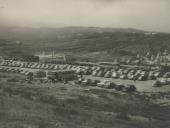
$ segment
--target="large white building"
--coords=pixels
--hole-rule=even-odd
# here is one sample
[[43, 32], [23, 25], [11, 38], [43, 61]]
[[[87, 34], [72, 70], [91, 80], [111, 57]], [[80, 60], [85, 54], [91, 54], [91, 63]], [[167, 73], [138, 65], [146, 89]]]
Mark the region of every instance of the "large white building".
[[73, 59], [74, 58], [70, 55], [58, 54], [51, 54], [47, 55], [41, 54], [43, 55], [38, 55], [39, 57], [39, 61], [42, 63], [68, 63], [72, 61]]

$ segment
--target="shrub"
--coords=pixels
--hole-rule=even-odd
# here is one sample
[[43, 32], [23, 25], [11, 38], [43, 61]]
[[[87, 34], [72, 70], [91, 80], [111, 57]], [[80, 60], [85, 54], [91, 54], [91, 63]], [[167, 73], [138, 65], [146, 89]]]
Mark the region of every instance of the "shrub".
[[7, 82], [18, 82], [20, 81], [16, 78], [9, 78], [8, 77]]
[[117, 114], [116, 117], [123, 120], [129, 120], [130, 119], [128, 113], [126, 112], [121, 112]]
[[0, 78], [6, 78], [7, 76], [8, 75], [2, 74], [0, 74]]

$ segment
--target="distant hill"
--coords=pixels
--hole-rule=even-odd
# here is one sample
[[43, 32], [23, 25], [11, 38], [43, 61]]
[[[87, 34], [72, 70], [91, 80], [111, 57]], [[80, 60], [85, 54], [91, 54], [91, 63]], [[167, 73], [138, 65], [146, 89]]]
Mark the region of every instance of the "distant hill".
[[[101, 57], [101, 56], [106, 57], [107, 54], [108, 57], [115, 56], [133, 56], [138, 52], [142, 50], [146, 51], [152, 49], [153, 51], [156, 50], [166, 49], [170, 50], [170, 34], [166, 33], [160, 33], [150, 32], [129, 28], [125, 29], [121, 28], [109, 28], [87, 27], [76, 27], [54, 28], [22, 28], [11, 27], [7, 28], [0, 28], [0, 35], [1, 51], [4, 44], [10, 45], [7, 49], [5, 45], [5, 51], [12, 50], [12, 47], [17, 51], [36, 53], [39, 53], [43, 51], [51, 51], [53, 50], [57, 52], [66, 52], [79, 53], [79, 55], [88, 57], [92, 55]], [[16, 40], [21, 42], [20, 46], [15, 44]]]

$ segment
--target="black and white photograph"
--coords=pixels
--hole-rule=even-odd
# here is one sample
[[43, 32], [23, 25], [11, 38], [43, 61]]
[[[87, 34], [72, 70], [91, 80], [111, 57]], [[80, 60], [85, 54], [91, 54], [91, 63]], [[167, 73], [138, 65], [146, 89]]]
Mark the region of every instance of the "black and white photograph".
[[170, 128], [170, 0], [0, 0], [0, 128]]

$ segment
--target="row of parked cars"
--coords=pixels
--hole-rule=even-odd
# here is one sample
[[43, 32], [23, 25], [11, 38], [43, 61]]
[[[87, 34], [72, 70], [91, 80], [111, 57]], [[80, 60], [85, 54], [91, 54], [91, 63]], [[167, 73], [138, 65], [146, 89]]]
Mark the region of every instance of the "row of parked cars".
[[155, 87], [159, 87], [165, 85], [169, 85], [170, 83], [170, 72], [166, 72], [163, 76], [163, 77], [156, 80], [153, 85]]
[[162, 76], [161, 72], [157, 71], [149, 71], [138, 69], [122, 68], [118, 68], [120, 69], [112, 69], [108, 71], [102, 70], [104, 69], [100, 70], [102, 69], [96, 70], [95, 69], [92, 73], [93, 76], [101, 77], [110, 78], [116, 78], [114, 79], [118, 78], [122, 79], [137, 80], [143, 81], [148, 80], [156, 80], [157, 78]]
[[86, 66], [79, 66], [64, 64], [56, 64], [42, 63], [32, 62], [28, 62], [12, 61], [4, 61], [0, 63], [0, 66], [16, 67], [24, 68], [37, 69], [52, 70], [74, 70], [78, 72], [80, 71], [81, 68], [81, 71], [85, 71], [85, 69], [90, 69]]
[[28, 62], [10, 61], [5, 61], [0, 64], [2, 66], [20, 67], [23, 68], [43, 69], [48, 70], [73, 70], [78, 74], [86, 75], [90, 75], [98, 77], [113, 78], [117, 79], [117, 78], [121, 79], [138, 80], [142, 81], [149, 80], [155, 80], [159, 77], [162, 77], [163, 74], [161, 72], [157, 71], [149, 71], [141, 69], [129, 68], [116, 68], [118, 69], [110, 68], [105, 68], [98, 66], [80, 66], [76, 65], [60, 64], [48, 64], [32, 62]]
[[136, 91], [136, 87], [134, 85], [130, 85], [116, 84], [115, 83], [108, 80], [104, 80], [102, 81], [98, 80], [84, 79], [81, 78], [79, 79], [76, 81], [75, 80], [75, 84], [86, 86], [96, 86], [107, 89], [114, 89], [118, 91], [127, 92], [132, 92]]
[[29, 70], [25, 69], [18, 68], [12, 67], [1, 67], [0, 70], [0, 72], [7, 72], [16, 73], [24, 75], [27, 75], [31, 72]]

